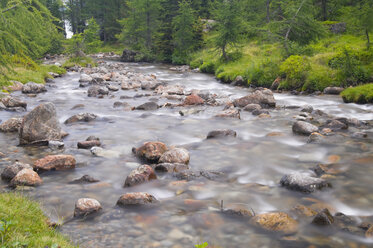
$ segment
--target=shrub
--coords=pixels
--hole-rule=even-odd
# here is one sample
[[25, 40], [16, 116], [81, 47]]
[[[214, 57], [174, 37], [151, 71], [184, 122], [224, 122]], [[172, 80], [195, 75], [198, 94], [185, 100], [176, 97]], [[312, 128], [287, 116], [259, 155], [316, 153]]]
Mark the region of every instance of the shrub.
[[310, 71], [305, 83], [302, 88], [302, 91], [312, 92], [317, 91], [323, 91], [326, 87], [333, 86], [338, 86], [338, 84], [335, 80], [335, 76], [333, 71], [327, 68], [322, 67], [320, 68], [316, 68]]
[[282, 89], [283, 88], [288, 90], [297, 89], [301, 88], [304, 83], [306, 79], [307, 75], [308, 72], [311, 68], [309, 60], [305, 57], [300, 56], [296, 55], [292, 55], [283, 62], [280, 67], [280, 71], [285, 78], [285, 82], [280, 85]]
[[272, 84], [275, 79], [279, 76], [279, 67], [277, 63], [269, 61], [264, 62], [264, 63], [257, 65], [254, 64], [249, 67], [246, 72], [246, 79], [247, 77], [249, 83], [255, 86], [270, 88]]
[[345, 90], [341, 93], [342, 99], [343, 97], [344, 102], [349, 103], [353, 102], [356, 103], [362, 104], [369, 103], [373, 103], [373, 83], [369, 83], [371, 84], [368, 84], [352, 88], [349, 88]]
[[209, 61], [210, 62], [203, 62], [203, 63], [200, 67], [201, 72], [213, 74], [215, 73], [215, 64], [213, 62]]
[[203, 64], [203, 60], [199, 59], [197, 59], [190, 62], [190, 67], [193, 69], [198, 68]]

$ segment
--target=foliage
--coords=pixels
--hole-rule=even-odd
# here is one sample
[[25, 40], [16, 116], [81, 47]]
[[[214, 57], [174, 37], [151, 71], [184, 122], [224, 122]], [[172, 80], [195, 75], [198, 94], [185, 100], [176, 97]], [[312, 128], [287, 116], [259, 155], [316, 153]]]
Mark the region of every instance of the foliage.
[[85, 56], [84, 57], [78, 56], [73, 56], [75, 57], [71, 57], [61, 66], [64, 68], [70, 68], [75, 66], [86, 67], [90, 65], [93, 67], [97, 66], [96, 65], [96, 63], [91, 57]]
[[8, 193], [0, 194], [0, 223], [1, 245], [3, 247], [62, 247], [67, 248], [74, 247], [60, 234], [56, 231], [48, 227], [47, 223], [47, 219], [44, 215], [38, 204], [19, 194]]
[[373, 83], [372, 83], [352, 88], [349, 88], [345, 90], [341, 93], [341, 95], [344, 101], [348, 103], [353, 103], [351, 102], [362, 104], [369, 103], [373, 103]]
[[245, 76], [248, 80], [249, 84], [259, 87], [264, 87], [269, 88], [277, 77], [278, 77], [279, 73], [279, 68], [278, 64], [272, 61], [265, 61], [265, 62], [258, 64], [253, 64], [248, 68], [246, 73]]
[[331, 70], [331, 69], [324, 66], [314, 66], [310, 71], [304, 85], [303, 84], [302, 90], [310, 93], [316, 91], [322, 91], [326, 88], [330, 86], [340, 86], [336, 81], [336, 75], [335, 71]]
[[309, 60], [305, 57], [304, 57], [297, 55], [292, 55], [283, 62], [280, 66], [280, 71], [285, 78], [285, 81], [280, 87], [288, 90], [293, 89], [298, 89], [302, 86], [306, 79], [307, 75], [308, 72], [311, 68]]
[[196, 248], [204, 248], [208, 247], [208, 243], [206, 242], [203, 243], [195, 245]]

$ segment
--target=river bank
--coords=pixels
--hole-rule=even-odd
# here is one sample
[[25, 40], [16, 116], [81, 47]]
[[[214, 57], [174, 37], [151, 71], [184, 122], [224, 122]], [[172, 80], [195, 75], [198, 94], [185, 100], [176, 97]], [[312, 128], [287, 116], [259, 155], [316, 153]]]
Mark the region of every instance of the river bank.
[[[76, 68], [78, 72], [71, 72], [46, 84], [46, 92], [26, 94], [15, 92], [11, 95], [27, 103], [27, 112], [0, 111], [1, 120], [23, 116], [43, 103], [52, 102], [55, 107], [59, 126], [70, 135], [63, 139], [63, 146], [17, 147], [20, 141], [17, 133], [0, 133], [4, 156], [0, 163], [3, 169], [18, 160], [34, 166], [43, 182], [39, 187], [30, 187], [30, 196], [42, 202], [52, 220], [62, 216], [69, 221], [60, 229], [82, 247], [188, 247], [203, 241], [221, 247], [244, 247], [249, 243], [254, 247], [264, 246], [279, 247], [308, 245], [342, 247], [356, 244], [370, 246], [369, 226], [372, 221], [370, 207], [373, 197], [370, 185], [372, 153], [372, 105], [344, 104], [339, 96], [296, 96], [289, 94], [273, 94], [269, 91], [260, 90], [256, 93], [251, 89], [220, 84], [212, 76], [198, 73], [173, 71], [166, 65], [107, 62], [101, 61], [96, 68]], [[168, 166], [147, 160], [157, 179], [150, 173], [144, 183], [122, 187], [132, 181], [126, 179], [144, 163], [140, 150], [145, 141], [164, 143], [167, 151], [182, 147], [190, 157]], [[62, 170], [57, 169], [41, 173], [40, 166], [47, 155], [72, 155], [75, 160], [74, 169]], [[154, 204], [123, 209], [116, 205], [121, 196], [137, 192], [147, 192], [158, 201]], [[95, 199], [102, 205], [97, 214], [84, 219], [74, 218], [74, 206], [81, 197]], [[99, 137], [101, 148], [77, 149], [78, 142], [84, 143], [89, 136]], [[70, 183], [86, 174], [97, 180], [81, 180], [76, 183]], [[88, 113], [87, 118], [78, 119], [80, 113]], [[230, 128], [231, 132], [209, 132]], [[317, 225], [330, 218], [325, 227]], [[323, 208], [328, 208], [330, 215], [324, 212]], [[289, 183], [295, 175], [295, 183]], [[2, 182], [2, 187], [6, 187], [8, 183]], [[217, 134], [224, 137], [215, 138]]]

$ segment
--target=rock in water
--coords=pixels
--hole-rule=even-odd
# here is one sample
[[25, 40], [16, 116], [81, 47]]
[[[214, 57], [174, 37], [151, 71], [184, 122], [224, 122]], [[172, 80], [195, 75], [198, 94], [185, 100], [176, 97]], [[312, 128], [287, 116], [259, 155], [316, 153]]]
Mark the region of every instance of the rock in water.
[[10, 185], [11, 187], [22, 186], [38, 186], [42, 184], [42, 180], [37, 173], [32, 170], [33, 169], [28, 169], [26, 168], [17, 173], [17, 175], [11, 180]]
[[276, 102], [273, 95], [272, 91], [268, 89], [264, 89], [266, 90], [257, 90], [254, 92], [244, 97], [235, 100], [233, 103], [234, 106], [243, 108], [247, 106], [249, 104], [259, 104], [261, 107], [266, 108], [272, 108], [276, 107]]
[[303, 121], [298, 121], [294, 123], [292, 129], [294, 133], [304, 135], [309, 135], [313, 133], [318, 131], [318, 127], [310, 123]]
[[136, 169], [132, 171], [125, 181], [124, 187], [129, 187], [137, 185], [148, 181], [153, 180], [157, 178], [156, 175], [151, 167], [147, 165], [141, 165]]
[[224, 129], [222, 130], [214, 130], [208, 133], [207, 138], [208, 139], [219, 138], [228, 137], [228, 136], [232, 137], [236, 137], [237, 135], [236, 131], [228, 129]]
[[69, 118], [63, 123], [68, 124], [79, 122], [90, 122], [96, 119], [98, 116], [94, 114], [90, 113], [79, 113], [81, 114], [74, 115]]
[[100, 180], [94, 178], [88, 175], [85, 175], [81, 177], [82, 178], [76, 179], [74, 180], [69, 183], [70, 184], [88, 184], [93, 183], [100, 182]]
[[1, 176], [2, 179], [8, 181], [12, 180], [21, 170], [26, 169], [33, 169], [31, 165], [18, 162], [15, 163], [11, 165], [9, 165], [2, 171]]
[[91, 149], [93, 147], [99, 147], [101, 146], [101, 142], [98, 140], [89, 140], [91, 141], [86, 141], [78, 142], [77, 146], [78, 146], [79, 149]]
[[88, 92], [88, 97], [96, 97], [102, 95], [108, 95], [109, 93], [109, 91], [106, 87], [94, 85], [94, 86], [89, 87]]
[[181, 172], [189, 169], [189, 167], [187, 164], [181, 163], [162, 163], [154, 165], [153, 166], [154, 170], [160, 172], [170, 172], [168, 173], [175, 172]]
[[7, 96], [0, 99], [0, 102], [3, 103], [6, 108], [16, 108], [18, 107], [27, 109], [27, 103], [20, 100], [20, 99], [11, 96]]
[[133, 205], [145, 205], [149, 204], [158, 203], [159, 201], [153, 196], [147, 193], [137, 192], [135, 193], [128, 193], [123, 195], [118, 199], [117, 204], [119, 206], [123, 207]]
[[164, 143], [160, 142], [146, 142], [144, 145], [138, 148], [133, 149], [134, 152], [138, 158], [146, 162], [153, 163], [158, 163], [158, 162], [160, 158], [168, 149], [166, 145]]
[[55, 107], [53, 103], [43, 103], [38, 106], [23, 118], [23, 122], [20, 129], [20, 145], [30, 145], [53, 140], [61, 140], [61, 129], [56, 115], [56, 111]]
[[262, 228], [266, 230], [282, 232], [287, 234], [294, 233], [298, 230], [298, 225], [297, 221], [292, 218], [287, 214], [282, 212], [275, 212], [273, 213], [268, 213], [260, 214], [255, 216], [251, 219], [251, 223]]
[[184, 105], [200, 105], [204, 104], [205, 101], [199, 96], [195, 94], [193, 94], [187, 97], [186, 98], [183, 104]]
[[6, 132], [4, 133], [11, 132], [18, 132], [21, 127], [23, 119], [24, 118], [12, 118], [0, 124], [0, 132]]
[[328, 226], [333, 224], [334, 220], [333, 216], [331, 214], [327, 208], [325, 208], [325, 209], [318, 213], [314, 218], [312, 222], [312, 224], [314, 224], [320, 226]]
[[149, 102], [145, 103], [137, 107], [136, 106], [136, 110], [152, 111], [157, 110], [159, 107], [157, 103], [153, 102]]
[[38, 160], [34, 163], [34, 169], [37, 170], [43, 171], [58, 170], [56, 171], [63, 170], [74, 169], [76, 165], [76, 161], [74, 157], [70, 155], [50, 155]]
[[189, 153], [186, 149], [182, 148], [174, 148], [162, 154], [162, 155], [159, 160], [159, 163], [175, 163], [188, 164], [190, 159], [190, 157]]
[[291, 190], [299, 191], [305, 193], [311, 193], [317, 190], [320, 190], [327, 187], [330, 187], [330, 184], [326, 181], [322, 179], [311, 176], [310, 173], [300, 173], [296, 172], [298, 173], [293, 173], [286, 175], [283, 176], [280, 182], [281, 186], [285, 187]]
[[47, 91], [45, 87], [46, 86], [42, 84], [38, 84], [33, 82], [28, 82], [27, 84], [23, 85], [22, 92], [22, 93], [27, 94], [36, 94], [40, 93], [45, 92]]
[[345, 88], [337, 87], [329, 87], [325, 88], [323, 92], [324, 94], [339, 95], [344, 89]]
[[91, 214], [99, 212], [102, 208], [100, 203], [97, 200], [88, 198], [81, 198], [76, 202], [75, 207], [74, 213], [74, 217], [84, 217]]

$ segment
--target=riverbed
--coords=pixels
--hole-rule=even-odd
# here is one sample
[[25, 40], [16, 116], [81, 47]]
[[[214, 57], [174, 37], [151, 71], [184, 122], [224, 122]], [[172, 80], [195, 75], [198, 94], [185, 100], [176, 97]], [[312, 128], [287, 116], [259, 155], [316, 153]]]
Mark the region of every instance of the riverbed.
[[[335, 212], [341, 212], [360, 220], [373, 220], [373, 186], [371, 182], [373, 175], [373, 128], [363, 130], [369, 137], [361, 139], [348, 137], [341, 143], [309, 144], [306, 137], [292, 134], [292, 125], [300, 111], [299, 107], [310, 105], [330, 115], [369, 121], [373, 120], [373, 105], [345, 104], [339, 96], [296, 96], [289, 94], [275, 94], [278, 108], [269, 111], [272, 118], [259, 118], [248, 112], [241, 111], [241, 119], [213, 117], [224, 109], [224, 105], [210, 106], [206, 105], [194, 107], [190, 114], [180, 115], [180, 111], [189, 111], [191, 107], [160, 108], [154, 111], [126, 111], [113, 107], [113, 102], [120, 101], [136, 106], [149, 101], [156, 101], [158, 105], [178, 102], [154, 95], [138, 97], [138, 94], [149, 93], [153, 91], [134, 90], [111, 92], [109, 96], [101, 99], [87, 96], [87, 88], [79, 87], [80, 72], [70, 73], [47, 84], [48, 91], [35, 97], [29, 97], [18, 92], [12, 94], [28, 102], [28, 112], [43, 102], [51, 102], [55, 104], [62, 129], [70, 134], [64, 140], [65, 146], [63, 150], [55, 151], [45, 148], [18, 147], [18, 135], [0, 133], [0, 148], [8, 157], [1, 161], [0, 169], [17, 160], [30, 164], [48, 154], [71, 154], [78, 160], [77, 168], [72, 171], [42, 173], [43, 185], [27, 193], [42, 203], [46, 213], [53, 221], [67, 221], [60, 229], [81, 247], [192, 247], [196, 244], [206, 242], [217, 247], [286, 247], [312, 244], [318, 247], [342, 247], [373, 246], [373, 240], [349, 233], [315, 227], [300, 220], [299, 231], [289, 237], [259, 230], [251, 225], [244, 219], [221, 215], [219, 211], [222, 200], [225, 207], [241, 207], [252, 211], [257, 214], [273, 211], [288, 211], [298, 204], [327, 206]], [[223, 172], [227, 177], [223, 180], [213, 180], [179, 181], [168, 174], [159, 174], [157, 180], [130, 188], [123, 188], [124, 179], [140, 163], [132, 153], [132, 147], [138, 147], [146, 141], [161, 141], [170, 146], [185, 147], [190, 153], [190, 167], [194, 170], [213, 170]], [[216, 94], [218, 102], [225, 102], [247, 95], [250, 89], [220, 84], [213, 76], [199, 73], [172, 71], [167, 65], [153, 64], [126, 64], [128, 70], [155, 75], [157, 79], [168, 83], [184, 85], [187, 92], [195, 89]], [[320, 163], [332, 163], [337, 163], [344, 172], [330, 180], [332, 188], [310, 194], [304, 194], [279, 187], [282, 175], [296, 171], [306, 171]], [[161, 201], [156, 207], [144, 208], [122, 209], [115, 206], [119, 196], [128, 192], [148, 192]], [[103, 210], [99, 215], [84, 220], [72, 218], [75, 201], [84, 197], [95, 198], [102, 204]], [[102, 157], [94, 157], [90, 151], [77, 149], [77, 142], [84, 140], [91, 135], [99, 137], [106, 152]], [[69, 125], [61, 124], [70, 116], [84, 112], [93, 113], [101, 117], [94, 122]], [[237, 132], [237, 137], [205, 140], [209, 131], [229, 128]], [[95, 184], [75, 185], [68, 182], [87, 174], [101, 181]], [[4, 120], [25, 114], [1, 111], [0, 119]], [[81, 109], [72, 109], [78, 104], [84, 104]], [[1, 187], [6, 187], [5, 183], [1, 181]]]

